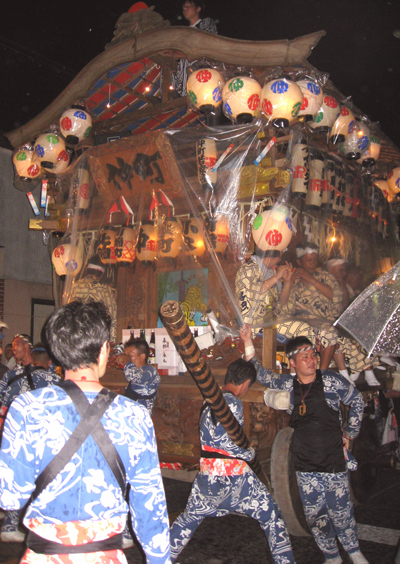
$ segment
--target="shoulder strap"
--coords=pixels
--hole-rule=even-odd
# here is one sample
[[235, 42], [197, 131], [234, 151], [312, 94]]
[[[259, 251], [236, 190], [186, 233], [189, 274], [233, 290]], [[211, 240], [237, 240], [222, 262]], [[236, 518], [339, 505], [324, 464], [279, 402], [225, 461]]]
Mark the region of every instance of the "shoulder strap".
[[29, 364], [25, 366], [25, 374], [27, 378], [28, 384], [31, 390], [34, 390], [35, 388], [32, 377], [31, 372], [31, 365]]
[[[36, 480], [36, 486], [34, 491], [31, 496], [31, 501], [35, 500], [39, 495], [53, 480], [71, 459], [91, 433], [97, 444], [99, 444], [94, 435], [95, 430], [100, 426], [112, 447], [115, 450], [106, 432], [101, 424], [100, 419], [114, 399], [116, 395], [104, 388], [100, 392], [96, 397], [92, 404], [89, 403], [84, 394], [77, 385], [71, 381], [67, 381], [61, 386], [71, 398], [81, 416], [81, 420], [57, 455], [52, 459]], [[120, 472], [116, 477], [123, 492], [125, 492], [125, 470], [123, 476], [123, 484], [120, 480], [121, 476]], [[98, 445], [106, 460], [110, 465], [111, 469], [115, 473], [112, 466], [115, 466], [109, 456], [104, 454], [102, 447]], [[82, 395], [85, 400], [79, 399], [80, 409], [76, 404], [74, 400]], [[85, 407], [81, 413], [84, 400], [86, 403]], [[72, 388], [77, 388], [70, 394]], [[123, 469], [122, 460], [121, 463]]]

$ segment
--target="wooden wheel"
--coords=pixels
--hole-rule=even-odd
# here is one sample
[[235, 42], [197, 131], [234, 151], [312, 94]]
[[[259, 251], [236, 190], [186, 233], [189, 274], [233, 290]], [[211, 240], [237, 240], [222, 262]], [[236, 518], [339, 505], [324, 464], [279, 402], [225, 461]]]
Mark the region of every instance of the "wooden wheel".
[[293, 428], [287, 427], [281, 430], [277, 435], [272, 446], [271, 461], [271, 483], [274, 500], [280, 508], [287, 526], [289, 533], [298, 536], [311, 536], [305, 518], [297, 484], [295, 473], [293, 469], [291, 451], [293, 435]]

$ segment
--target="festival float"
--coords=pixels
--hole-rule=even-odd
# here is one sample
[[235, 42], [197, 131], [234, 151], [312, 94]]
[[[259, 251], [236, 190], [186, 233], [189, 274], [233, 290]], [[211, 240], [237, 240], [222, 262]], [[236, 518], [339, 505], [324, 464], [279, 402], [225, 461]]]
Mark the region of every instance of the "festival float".
[[[292, 40], [256, 42], [231, 39], [188, 28], [172, 27], [150, 8], [121, 15], [112, 41], [39, 116], [7, 136], [14, 148], [14, 187], [26, 193], [34, 214], [29, 229], [42, 230], [54, 267], [54, 292], [57, 306], [77, 298], [104, 300], [113, 318], [113, 345], [104, 384], [122, 393], [126, 384], [119, 362], [120, 346], [132, 334], [148, 339], [162, 380], [153, 414], [161, 463], [167, 468], [196, 468], [200, 454], [198, 420], [206, 389], [215, 391], [205, 399], [215, 408], [227, 364], [244, 353], [238, 331], [243, 321], [244, 306], [235, 294], [235, 274], [257, 247], [264, 251], [282, 252], [282, 259], [295, 264], [294, 248], [300, 241], [316, 242], [323, 260], [339, 255], [363, 268], [367, 279], [375, 278], [399, 260], [398, 197], [400, 190], [400, 151], [368, 117], [334, 87], [327, 74], [312, 67], [306, 60], [326, 32], [319, 32]], [[272, 474], [272, 485], [292, 534], [308, 534], [299, 501], [290, 489], [290, 441], [286, 436], [273, 446], [277, 433], [288, 426], [288, 415], [265, 404], [262, 386], [254, 385], [244, 400], [245, 423], [244, 434], [258, 452], [258, 465], [267, 477]], [[265, 367], [277, 370], [277, 359], [285, 366], [284, 348], [277, 344], [274, 319], [268, 318], [262, 335], [256, 337], [256, 349]], [[180, 59], [188, 60], [187, 97], [174, 92], [172, 79]], [[366, 499], [376, 471], [368, 463], [358, 481], [356, 497]], [[378, 446], [369, 444], [361, 455], [376, 454]], [[366, 399], [373, 400], [373, 392], [366, 392]]]

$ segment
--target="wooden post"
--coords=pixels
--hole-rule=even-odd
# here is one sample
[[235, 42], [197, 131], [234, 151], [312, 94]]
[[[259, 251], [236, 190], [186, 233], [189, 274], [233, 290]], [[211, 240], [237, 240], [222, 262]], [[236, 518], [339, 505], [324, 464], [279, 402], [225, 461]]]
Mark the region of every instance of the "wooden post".
[[267, 328], [264, 327], [263, 332], [263, 340], [262, 359], [262, 363], [264, 367], [272, 371], [276, 371], [276, 363], [277, 341], [277, 331], [275, 327], [271, 327]]

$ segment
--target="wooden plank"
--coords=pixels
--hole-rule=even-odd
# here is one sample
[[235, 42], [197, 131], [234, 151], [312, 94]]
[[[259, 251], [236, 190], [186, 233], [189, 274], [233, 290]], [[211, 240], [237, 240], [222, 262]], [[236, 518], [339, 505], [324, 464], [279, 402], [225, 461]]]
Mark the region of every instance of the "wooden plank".
[[264, 367], [270, 370], [276, 371], [276, 362], [277, 340], [277, 331], [275, 327], [267, 328], [264, 327], [263, 332], [263, 356], [262, 363]]

